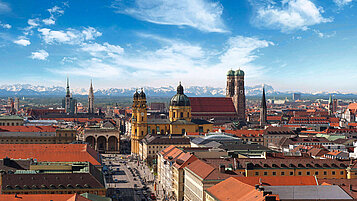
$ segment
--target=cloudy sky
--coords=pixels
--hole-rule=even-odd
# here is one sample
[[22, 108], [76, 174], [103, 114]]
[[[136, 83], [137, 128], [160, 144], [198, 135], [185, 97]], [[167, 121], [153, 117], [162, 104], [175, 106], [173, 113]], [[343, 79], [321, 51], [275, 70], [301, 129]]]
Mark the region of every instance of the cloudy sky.
[[275, 89], [312, 92], [323, 91], [357, 92], [357, 4], [355, 0], [186, 0], [73, 0], [66, 1], [30, 0], [13, 1], [0, 0], [0, 61], [1, 75], [0, 84], [28, 83], [38, 85], [52, 86], [64, 85], [67, 74], [73, 88], [88, 87], [91, 78], [96, 88], [119, 88], [149, 86], [157, 87], [161, 86], [176, 85], [180, 81], [186, 86], [208, 86], [225, 87], [226, 71], [240, 68], [246, 72], [246, 85], [271, 84]]

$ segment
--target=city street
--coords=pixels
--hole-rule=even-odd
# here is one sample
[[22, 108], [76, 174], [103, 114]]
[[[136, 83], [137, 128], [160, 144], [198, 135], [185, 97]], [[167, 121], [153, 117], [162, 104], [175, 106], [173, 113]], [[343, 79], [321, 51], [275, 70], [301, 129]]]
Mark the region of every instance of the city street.
[[[147, 167], [143, 169], [141, 164], [138, 169], [137, 162], [129, 162], [128, 155], [115, 155], [115, 157], [107, 157], [110, 155], [105, 155], [105, 159], [103, 156], [103, 162], [107, 168], [103, 168], [103, 172], [107, 173], [106, 176], [106, 180], [108, 191], [108, 195], [115, 200], [125, 200], [144, 201], [151, 200], [151, 192], [154, 192], [154, 186], [153, 184], [154, 176]], [[113, 154], [110, 156], [114, 156]]]

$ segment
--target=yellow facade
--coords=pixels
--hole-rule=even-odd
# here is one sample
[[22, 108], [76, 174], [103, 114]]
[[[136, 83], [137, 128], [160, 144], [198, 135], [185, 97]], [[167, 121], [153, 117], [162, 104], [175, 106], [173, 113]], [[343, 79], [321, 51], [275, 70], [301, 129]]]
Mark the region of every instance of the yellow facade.
[[191, 121], [191, 106], [170, 106], [169, 111], [169, 118], [171, 122], [179, 120], [184, 120]]
[[282, 169], [279, 168], [275, 169], [259, 169], [247, 170], [247, 168], [244, 172], [247, 177], [256, 176], [315, 176], [319, 179], [346, 179], [347, 177], [347, 173], [346, 169], [340, 168], [285, 168], [287, 169], [280, 168]]
[[138, 155], [139, 153], [139, 143], [147, 134], [148, 129], [147, 122], [147, 107], [145, 94], [142, 91], [139, 95], [136, 91], [137, 96], [136, 98], [134, 94], [134, 98], [132, 110], [132, 115], [131, 146], [131, 152]]
[[[178, 93], [173, 97], [170, 103], [169, 113], [169, 121], [166, 123], [148, 123], [147, 116], [147, 110], [146, 97], [143, 91], [139, 94], [137, 91], [134, 95], [132, 108], [131, 135], [131, 149], [133, 154], [140, 155], [140, 141], [148, 134], [184, 134], [188, 132], [208, 132], [213, 130], [213, 124], [209, 123], [205, 124], [197, 124], [192, 122], [191, 109], [190, 103], [188, 97], [183, 94], [183, 88], [180, 83], [178, 89]], [[184, 103], [180, 102], [184, 100]], [[142, 147], [142, 152], [144, 151]]]

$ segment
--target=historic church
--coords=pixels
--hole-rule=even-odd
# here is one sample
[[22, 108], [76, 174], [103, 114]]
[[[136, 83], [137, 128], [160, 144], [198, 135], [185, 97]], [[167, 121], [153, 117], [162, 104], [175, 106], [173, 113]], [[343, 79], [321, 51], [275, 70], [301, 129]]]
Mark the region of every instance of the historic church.
[[213, 123], [218, 124], [235, 121], [245, 121], [245, 102], [244, 79], [244, 72], [240, 69], [236, 71], [230, 70], [227, 74], [227, 84], [226, 97], [187, 97], [184, 93], [184, 89], [180, 82], [177, 88], [177, 94], [172, 97], [170, 101], [169, 112], [169, 119], [147, 119], [147, 105], [146, 96], [143, 90], [139, 93], [136, 91], [133, 97], [131, 131], [131, 137], [132, 143], [131, 148], [133, 154], [138, 154], [140, 141], [148, 134], [183, 134], [187, 132], [200, 132], [205, 133], [211, 131], [213, 128]]

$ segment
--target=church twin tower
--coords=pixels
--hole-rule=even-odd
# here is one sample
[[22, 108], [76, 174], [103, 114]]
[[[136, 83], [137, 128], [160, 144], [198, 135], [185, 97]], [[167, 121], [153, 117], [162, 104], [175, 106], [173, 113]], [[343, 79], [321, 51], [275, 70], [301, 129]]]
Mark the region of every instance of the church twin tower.
[[232, 98], [233, 103], [239, 120], [241, 121], [245, 121], [246, 119], [245, 115], [246, 101], [245, 97], [244, 80], [245, 73], [241, 70], [240, 69], [236, 71], [231, 70], [227, 72], [227, 76], [226, 97], [228, 97]]

